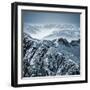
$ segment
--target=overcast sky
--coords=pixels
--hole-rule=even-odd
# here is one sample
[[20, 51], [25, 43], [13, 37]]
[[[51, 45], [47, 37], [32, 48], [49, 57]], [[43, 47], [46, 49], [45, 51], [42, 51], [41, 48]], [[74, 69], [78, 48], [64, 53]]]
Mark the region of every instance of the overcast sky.
[[79, 26], [80, 24], [80, 14], [78, 13], [63, 13], [61, 12], [57, 13], [53, 12], [55, 13], [51, 12], [43, 12], [29, 11], [24, 11], [26, 10], [22, 11], [22, 19], [23, 23], [37, 24], [51, 24], [56, 23], [54, 24], [64, 23], [71, 24], [75, 24]]

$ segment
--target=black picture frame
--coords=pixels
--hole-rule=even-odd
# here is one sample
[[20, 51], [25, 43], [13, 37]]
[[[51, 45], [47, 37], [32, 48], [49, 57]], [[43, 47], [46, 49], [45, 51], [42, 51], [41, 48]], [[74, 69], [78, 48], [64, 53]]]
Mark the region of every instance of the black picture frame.
[[[53, 85], [64, 84], [68, 84], [83, 83], [87, 83], [88, 81], [88, 59], [87, 61], [88, 57], [87, 59], [88, 55], [88, 50], [87, 52], [88, 46], [88, 20], [87, 22], [88, 18], [88, 7], [86, 6], [80, 6], [66, 5], [62, 5], [50, 4], [34, 3], [19, 2], [15, 2], [11, 4], [11, 86], [16, 87], [32, 86], [36, 86], [49, 85]], [[23, 84], [25, 83], [19, 84], [18, 83], [18, 63], [19, 65], [18, 60], [18, 6], [24, 6], [22, 7], [26, 6], [30, 7], [28, 6], [42, 7], [46, 7], [57, 8], [55, 9], [59, 8], [63, 8], [74, 9], [84, 10], [85, 12], [85, 74], [84, 72], [85, 76], [85, 79], [83, 80], [67, 81], [57, 82], [55, 81], [51, 82], [35, 83], [31, 83]]]

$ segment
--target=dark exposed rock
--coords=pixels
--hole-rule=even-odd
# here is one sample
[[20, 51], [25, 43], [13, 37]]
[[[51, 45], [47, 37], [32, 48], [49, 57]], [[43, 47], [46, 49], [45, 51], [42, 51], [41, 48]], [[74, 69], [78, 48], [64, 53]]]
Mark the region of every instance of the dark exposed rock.
[[77, 46], [80, 45], [80, 39], [78, 40], [71, 41], [71, 43], [69, 43], [73, 46]]
[[60, 44], [62, 44], [66, 46], [70, 46], [69, 42], [65, 39], [61, 38], [59, 38], [57, 42]]

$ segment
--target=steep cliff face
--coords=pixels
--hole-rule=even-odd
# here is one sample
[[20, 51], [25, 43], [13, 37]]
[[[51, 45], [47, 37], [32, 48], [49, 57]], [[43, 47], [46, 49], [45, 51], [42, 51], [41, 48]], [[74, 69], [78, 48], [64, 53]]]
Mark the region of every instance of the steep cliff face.
[[30, 77], [47, 76], [64, 75], [79, 75], [80, 73], [80, 65], [79, 61], [80, 62], [79, 58], [80, 58], [78, 54], [76, 54], [76, 52], [80, 53], [80, 40], [78, 41], [73, 41], [70, 43], [65, 39], [61, 38], [50, 41], [51, 40], [40, 40], [34, 39], [30, 36], [28, 34], [24, 33], [23, 36], [23, 59], [22, 64], [23, 62], [22, 69], [22, 73], [23, 71], [22, 76], [25, 77]]

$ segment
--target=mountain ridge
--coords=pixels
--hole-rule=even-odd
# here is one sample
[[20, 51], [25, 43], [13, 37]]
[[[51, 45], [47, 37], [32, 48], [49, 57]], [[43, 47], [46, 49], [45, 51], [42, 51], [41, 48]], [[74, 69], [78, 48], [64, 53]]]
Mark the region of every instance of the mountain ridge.
[[23, 72], [22, 76], [25, 77], [31, 77], [48, 76], [65, 75], [79, 75], [80, 73], [80, 63], [79, 63], [80, 61], [78, 57], [72, 50], [78, 49], [76, 47], [81, 43], [78, 41], [72, 41], [70, 44], [66, 39], [60, 38], [52, 41], [48, 40], [42, 40], [34, 39], [29, 35], [25, 33], [22, 35], [24, 36], [23, 41], [24, 42], [23, 45], [24, 50], [23, 57], [23, 66], [22, 68]]

